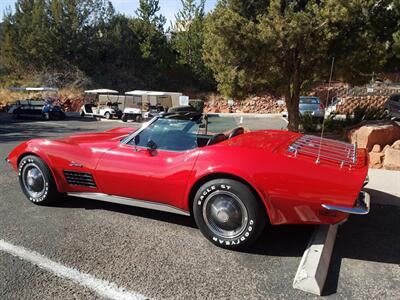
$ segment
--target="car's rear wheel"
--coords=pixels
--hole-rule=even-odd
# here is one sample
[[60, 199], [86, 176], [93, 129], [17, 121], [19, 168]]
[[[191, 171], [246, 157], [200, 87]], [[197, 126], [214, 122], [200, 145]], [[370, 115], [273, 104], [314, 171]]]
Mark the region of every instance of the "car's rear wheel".
[[216, 179], [207, 182], [201, 186], [194, 197], [193, 208], [193, 212], [196, 223], [205, 237], [218, 246], [230, 249], [237, 249], [247, 247], [256, 240], [265, 227], [266, 221], [266, 215], [265, 210], [252, 191], [248, 186], [236, 180], [228, 179]]
[[57, 189], [51, 172], [47, 165], [40, 158], [36, 156], [29, 155], [24, 157], [23, 157], [19, 164], [19, 181], [22, 189], [27, 198], [32, 202], [36, 204], [43, 205], [51, 203], [54, 200], [60, 195]]
[[127, 122], [128, 118], [129, 117], [125, 114], [123, 114], [121, 119], [123, 122]]

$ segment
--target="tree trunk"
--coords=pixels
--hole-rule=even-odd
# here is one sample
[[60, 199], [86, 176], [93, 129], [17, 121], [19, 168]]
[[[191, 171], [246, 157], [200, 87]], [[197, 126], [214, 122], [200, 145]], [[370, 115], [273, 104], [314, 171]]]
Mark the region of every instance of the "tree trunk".
[[299, 111], [299, 97], [298, 95], [296, 100], [293, 96], [292, 96], [289, 101], [287, 99], [286, 102], [287, 109], [288, 115], [288, 130], [297, 132], [299, 129], [300, 122]]
[[294, 64], [294, 68], [292, 76], [287, 85], [285, 89], [285, 98], [288, 114], [288, 122], [289, 120], [288, 129], [290, 131], [298, 131], [300, 123], [299, 102], [300, 92], [301, 88], [300, 75], [300, 61], [296, 59], [296, 63]]

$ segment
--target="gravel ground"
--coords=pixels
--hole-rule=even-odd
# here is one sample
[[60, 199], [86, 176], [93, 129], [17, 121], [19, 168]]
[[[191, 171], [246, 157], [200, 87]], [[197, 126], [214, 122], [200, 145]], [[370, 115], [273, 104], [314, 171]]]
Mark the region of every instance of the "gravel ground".
[[[292, 288], [292, 281], [314, 226], [283, 226], [266, 229], [259, 242], [246, 252], [235, 252], [217, 248], [203, 238], [191, 218], [131, 207], [75, 198], [67, 198], [52, 206], [44, 207], [36, 206], [28, 202], [20, 190], [16, 174], [2, 159], [0, 165], [0, 239], [37, 252], [57, 262], [116, 284], [120, 287], [157, 299], [202, 299], [206, 298], [225, 299], [295, 299], [318, 298]], [[325, 292], [327, 298], [384, 299], [400, 299], [400, 207], [374, 204], [369, 216], [353, 217], [339, 229]], [[25, 261], [0, 251], [0, 299], [96, 299], [101, 298], [92, 291], [68, 280], [60, 278]], [[98, 131], [120, 126], [139, 126], [134, 123], [98, 122], [88, 119], [80, 120], [41, 122], [26, 120], [16, 122], [0, 115], [0, 157], [4, 157], [21, 141], [36, 137], [57, 137], [79, 132]], [[276, 128], [281, 120], [263, 120], [265, 127]]]

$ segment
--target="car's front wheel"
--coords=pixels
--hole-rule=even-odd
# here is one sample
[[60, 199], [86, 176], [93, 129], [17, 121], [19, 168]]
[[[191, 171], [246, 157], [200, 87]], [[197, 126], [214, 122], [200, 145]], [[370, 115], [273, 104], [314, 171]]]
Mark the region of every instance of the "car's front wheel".
[[111, 119], [111, 114], [108, 112], [107, 111], [104, 115], [106, 119]]
[[27, 198], [32, 202], [36, 204], [43, 205], [48, 204], [57, 198], [59, 194], [57, 189], [51, 172], [49, 168], [42, 159], [36, 156], [29, 155], [24, 157], [23, 157], [19, 164], [19, 181], [22, 189]]
[[216, 179], [207, 182], [201, 186], [194, 197], [193, 208], [193, 212], [196, 223], [205, 237], [218, 246], [230, 249], [238, 249], [246, 247], [255, 241], [264, 229], [266, 222], [266, 211], [249, 187], [241, 182], [230, 179]]

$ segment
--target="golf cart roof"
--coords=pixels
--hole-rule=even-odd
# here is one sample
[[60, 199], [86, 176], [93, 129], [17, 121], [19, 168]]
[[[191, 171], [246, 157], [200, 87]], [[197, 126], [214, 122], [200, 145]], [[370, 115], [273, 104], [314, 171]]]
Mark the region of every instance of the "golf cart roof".
[[124, 93], [127, 95], [132, 95], [141, 96], [139, 95], [146, 96], [160, 96], [177, 95], [182, 95], [182, 93], [176, 92], [153, 91], [135, 90]]
[[115, 90], [107, 89], [96, 89], [92, 90], [85, 90], [85, 93], [92, 94], [118, 94], [119, 92]]
[[48, 91], [57, 92], [58, 90], [57, 88], [47, 87], [28, 87], [24, 88], [20, 87], [11, 87], [10, 90], [15, 91], [30, 91], [39, 92]]

